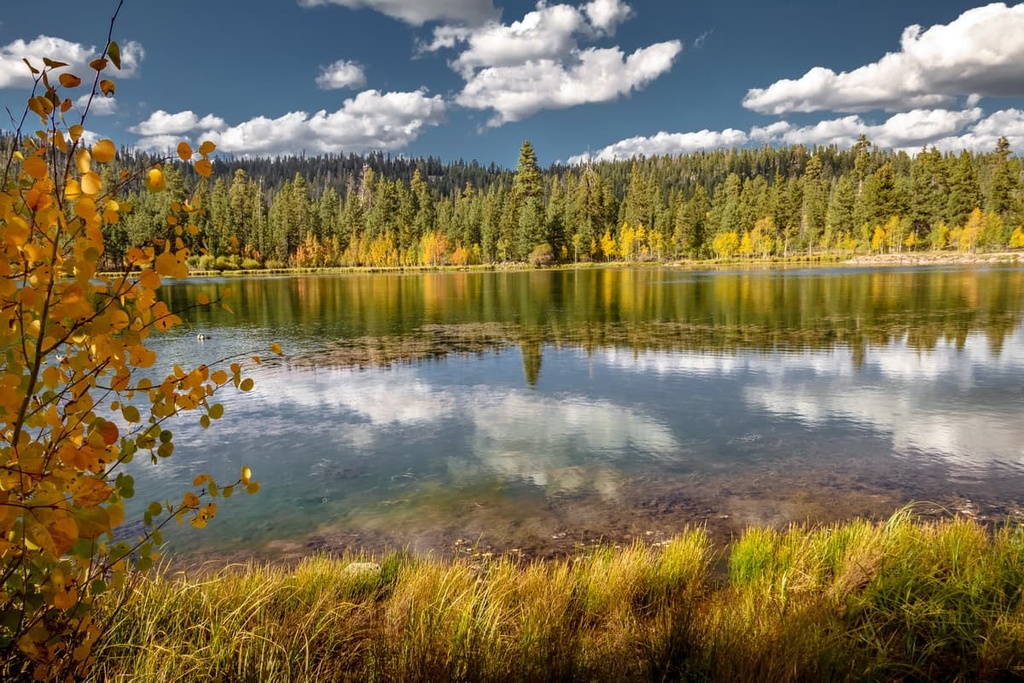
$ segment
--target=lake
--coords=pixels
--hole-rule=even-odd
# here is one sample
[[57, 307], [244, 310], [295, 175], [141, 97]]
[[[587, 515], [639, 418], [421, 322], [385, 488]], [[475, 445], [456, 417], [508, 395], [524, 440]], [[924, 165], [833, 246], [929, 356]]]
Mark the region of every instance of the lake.
[[[600, 541], [663, 540], [686, 524], [703, 524], [724, 538], [750, 524], [829, 521], [860, 515], [883, 517], [910, 501], [923, 501], [921, 513], [959, 512], [995, 519], [1020, 517], [1024, 508], [1024, 270], [1010, 267], [836, 268], [696, 271], [655, 268], [343, 275], [188, 280], [164, 288], [172, 309], [186, 309], [201, 292], [213, 298], [229, 290], [232, 310], [190, 310], [186, 326], [152, 343], [162, 362], [195, 366], [239, 354], [261, 354], [267, 362], [250, 370], [257, 388], [245, 395], [228, 386], [220, 395], [226, 416], [204, 431], [193, 417], [172, 423], [178, 450], [155, 467], [142, 457], [135, 463], [137, 506], [180, 494], [200, 470], [228, 480], [246, 463], [263, 486], [259, 495], [222, 502], [217, 520], [204, 530], [172, 530], [169, 548], [182, 556], [288, 558], [320, 549], [403, 547], [548, 556]], [[268, 359], [273, 340], [284, 346], [285, 358]]]

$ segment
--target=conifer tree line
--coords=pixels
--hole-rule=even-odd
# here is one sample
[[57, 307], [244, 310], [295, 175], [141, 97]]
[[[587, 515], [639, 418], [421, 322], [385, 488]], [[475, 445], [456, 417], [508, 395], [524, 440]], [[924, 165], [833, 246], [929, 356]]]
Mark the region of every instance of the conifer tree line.
[[[168, 233], [167, 211], [194, 192], [205, 213], [177, 216], [178, 224], [195, 223], [190, 239], [195, 267], [218, 268], [367, 266], [380, 267], [461, 265], [529, 262], [538, 265], [554, 263], [871, 254], [926, 250], [972, 252], [1024, 247], [1024, 163], [1003, 137], [990, 153], [943, 153], [932, 147], [915, 155], [880, 149], [863, 138], [849, 150], [834, 146], [737, 149], [540, 168], [532, 144], [524, 141], [516, 170], [461, 161], [444, 164], [437, 158], [407, 159], [382, 154], [217, 160], [211, 178], [200, 178], [186, 165], [166, 165], [167, 190], [157, 194], [140, 191], [127, 199], [133, 209], [108, 237], [107, 257], [114, 263], [130, 248]], [[119, 157], [126, 167], [152, 162], [150, 156], [125, 149]]]

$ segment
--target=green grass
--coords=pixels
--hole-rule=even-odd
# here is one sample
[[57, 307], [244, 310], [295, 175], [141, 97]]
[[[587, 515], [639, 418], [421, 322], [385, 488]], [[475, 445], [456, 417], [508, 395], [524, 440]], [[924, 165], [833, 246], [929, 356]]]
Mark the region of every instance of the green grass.
[[687, 530], [663, 547], [598, 548], [567, 560], [528, 563], [502, 557], [474, 563], [390, 554], [377, 560], [381, 570], [354, 574], [345, 567], [361, 557], [312, 557], [295, 566], [231, 566], [203, 578], [159, 573], [131, 588], [120, 611], [103, 616], [108, 635], [97, 652], [96, 681], [634, 681], [638, 680], [751, 681], [1004, 681], [1024, 678], [1024, 528], [1014, 524], [992, 530], [966, 518], [924, 523], [905, 510], [884, 523], [857, 521], [824, 527], [751, 528], [726, 549], [715, 549], [703, 530]]

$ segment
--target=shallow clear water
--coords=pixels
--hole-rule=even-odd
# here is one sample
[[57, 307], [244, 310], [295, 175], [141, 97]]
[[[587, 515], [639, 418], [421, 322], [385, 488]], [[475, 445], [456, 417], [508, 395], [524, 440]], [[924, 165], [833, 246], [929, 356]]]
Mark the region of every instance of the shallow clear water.
[[198, 311], [186, 328], [155, 342], [162, 361], [193, 365], [283, 344], [287, 358], [251, 369], [257, 388], [248, 394], [224, 390], [225, 418], [205, 432], [192, 418], [172, 425], [178, 446], [173, 457], [154, 466], [135, 462], [137, 504], [181, 492], [200, 470], [227, 479], [248, 463], [264, 487], [258, 495], [224, 502], [216, 522], [203, 532], [170, 533], [174, 551], [280, 557], [320, 548], [397, 545], [437, 548], [465, 542], [542, 553], [596, 540], [667, 535], [684, 523], [703, 523], [728, 532], [745, 524], [834, 519], [857, 514], [883, 515], [914, 499], [981, 514], [1014, 515], [1024, 506], [1024, 269], [836, 269], [699, 272], [652, 268], [630, 270], [370, 275], [191, 281], [174, 285], [165, 294], [175, 309], [230, 287], [234, 313]]

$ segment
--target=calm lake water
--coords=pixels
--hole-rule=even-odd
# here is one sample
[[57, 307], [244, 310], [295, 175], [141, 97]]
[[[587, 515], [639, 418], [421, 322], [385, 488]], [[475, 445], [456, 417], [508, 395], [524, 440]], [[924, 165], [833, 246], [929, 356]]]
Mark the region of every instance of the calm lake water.
[[167, 462], [135, 462], [137, 504], [183, 491], [200, 470], [228, 480], [247, 463], [264, 486], [256, 497], [231, 498], [208, 530], [170, 533], [173, 552], [284, 558], [318, 549], [389, 546], [448, 549], [469, 545], [543, 555], [602, 539], [617, 542], [638, 536], [656, 541], [692, 522], [727, 536], [750, 523], [833, 520], [858, 515], [885, 516], [908, 501], [929, 501], [922, 511], [947, 509], [996, 518], [1020, 515], [1024, 505], [1024, 272], [1018, 268], [931, 268], [925, 269], [826, 269], [699, 272], [664, 268], [488, 273], [383, 274], [188, 281], [170, 286], [165, 294], [174, 309], [187, 308], [201, 291], [212, 298], [229, 289], [233, 313], [193, 311], [190, 325], [153, 344], [163, 360], [196, 366], [240, 353], [268, 355], [272, 340], [284, 346], [286, 357], [252, 369], [254, 392], [223, 391], [226, 416], [206, 432], [191, 418], [173, 423], [178, 449]]

